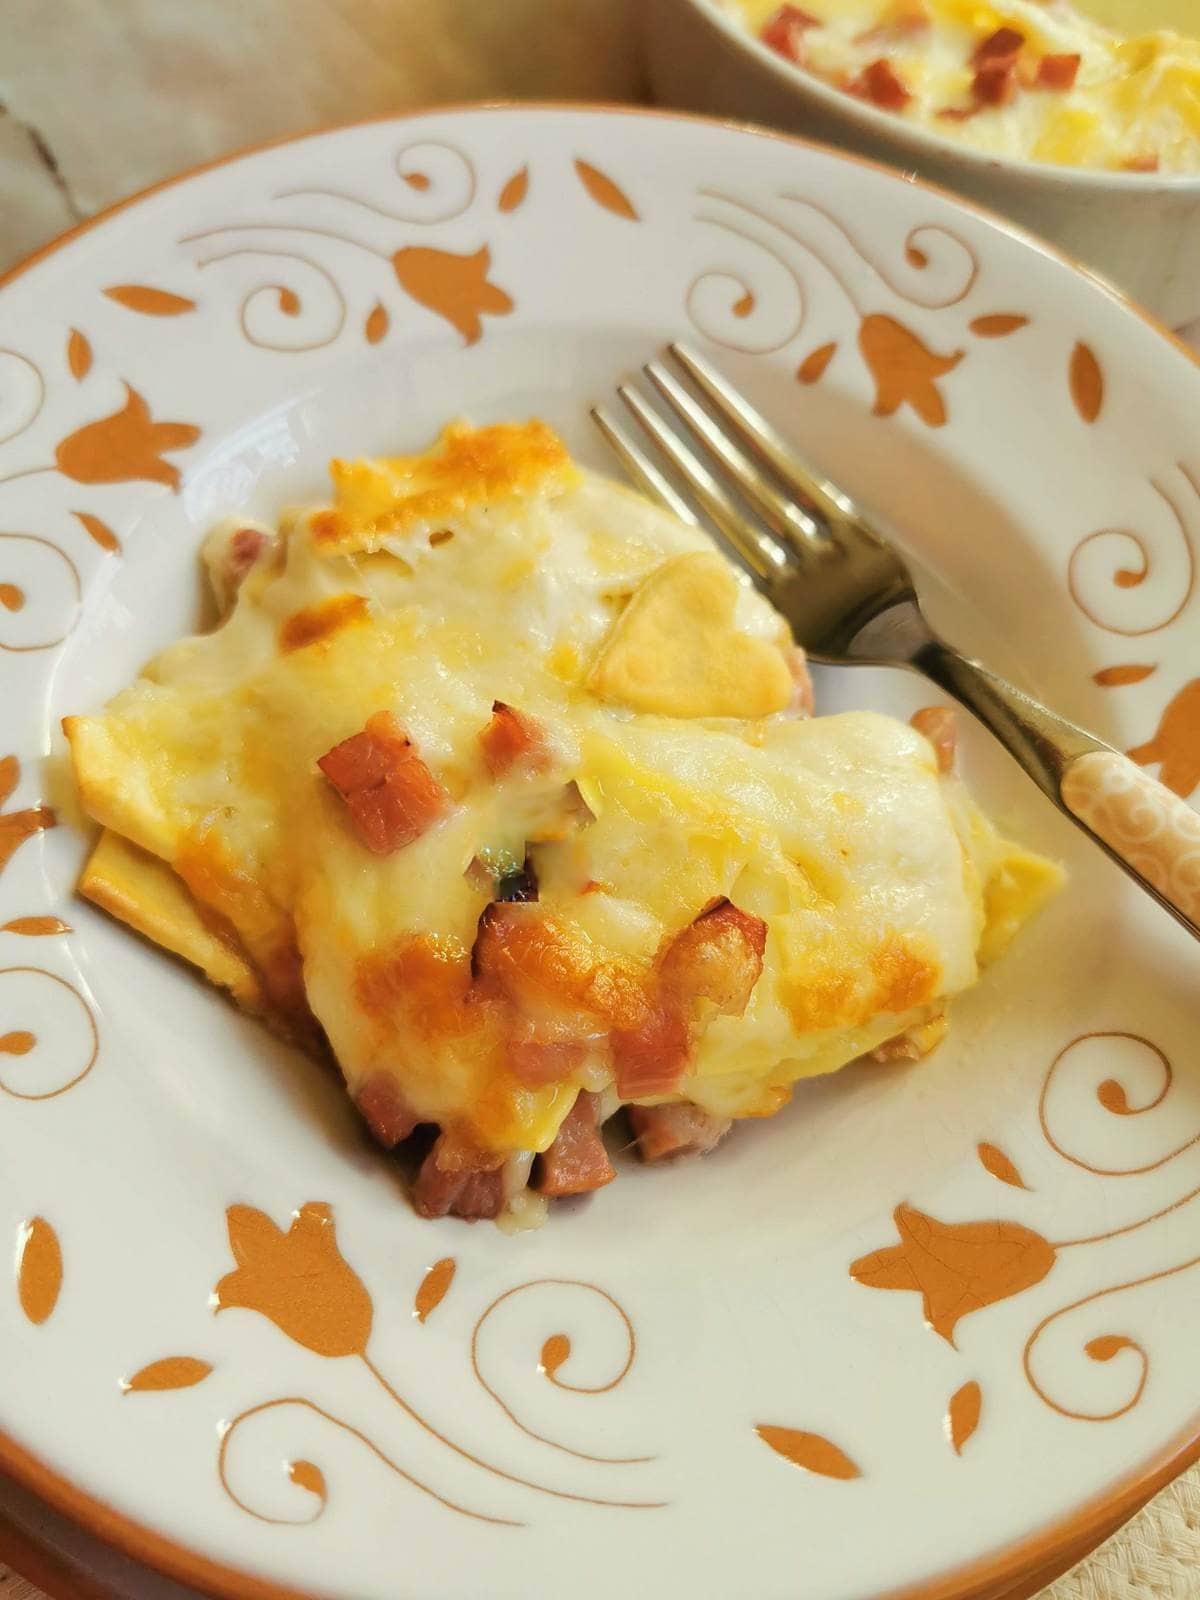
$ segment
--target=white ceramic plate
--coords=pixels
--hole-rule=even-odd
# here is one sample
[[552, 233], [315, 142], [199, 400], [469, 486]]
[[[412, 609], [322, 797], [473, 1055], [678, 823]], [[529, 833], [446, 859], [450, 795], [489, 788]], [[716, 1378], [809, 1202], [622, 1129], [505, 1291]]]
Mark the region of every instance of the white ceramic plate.
[[[215, 517], [320, 495], [327, 456], [419, 447], [448, 415], [544, 415], [598, 465], [586, 407], [672, 334], [700, 340], [819, 464], [888, 518], [926, 572], [931, 611], [950, 633], [1159, 769], [1182, 794], [1200, 782], [1194, 543], [1200, 531], [1197, 368], [1170, 341], [1080, 272], [949, 198], [830, 153], [757, 132], [629, 112], [493, 109], [437, 113], [296, 140], [191, 176], [112, 213], [17, 272], [0, 295], [0, 665], [9, 796], [0, 826], [0, 1231], [16, 1267], [1, 1301], [0, 1461], [49, 1500], [141, 1558], [215, 1594], [325, 1597], [730, 1594], [834, 1600], [990, 1593], [1089, 1538], [1196, 1451], [1200, 1437], [1200, 1085], [1194, 1073], [1196, 948], [1051, 811], [984, 735], [967, 734], [966, 775], [996, 817], [1069, 864], [1072, 885], [957, 1011], [950, 1042], [915, 1069], [857, 1069], [799, 1088], [791, 1110], [675, 1172], [623, 1167], [616, 1186], [529, 1236], [413, 1218], [389, 1163], [366, 1144], [336, 1085], [236, 1014], [197, 979], [72, 898], [83, 849], [56, 732], [60, 715], [98, 705], [198, 617], [197, 545]], [[915, 677], [856, 669], [821, 676], [824, 709], [864, 703], [905, 713], [930, 697]], [[240, 1308], [212, 1311], [238, 1250]], [[315, 1206], [331, 1208], [337, 1250], [313, 1244]]]

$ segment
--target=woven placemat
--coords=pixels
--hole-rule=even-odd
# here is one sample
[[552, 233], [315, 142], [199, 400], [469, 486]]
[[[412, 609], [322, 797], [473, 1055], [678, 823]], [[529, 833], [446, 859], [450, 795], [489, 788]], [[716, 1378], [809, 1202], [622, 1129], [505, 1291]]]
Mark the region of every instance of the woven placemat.
[[1195, 1600], [1200, 1593], [1200, 1464], [1178, 1479], [1088, 1558], [1042, 1593], [1042, 1600]]
[[[248, 6], [241, 0], [123, 0], [119, 9], [86, 0], [5, 0], [4, 47], [0, 62], [0, 270], [70, 224], [132, 191], [233, 148], [304, 128], [442, 101], [513, 97], [635, 99], [641, 91], [629, 0], [394, 0], [280, 0]], [[1195, 1600], [1200, 1594], [1200, 1465], [1162, 1493], [1094, 1554], [1044, 1592], [1044, 1600]], [[42, 1592], [0, 1564], [0, 1600], [47, 1600]], [[121, 92], [97, 96], [94, 85], [108, 80]], [[171, 62], [172, 82], [163, 83], [164, 62]]]

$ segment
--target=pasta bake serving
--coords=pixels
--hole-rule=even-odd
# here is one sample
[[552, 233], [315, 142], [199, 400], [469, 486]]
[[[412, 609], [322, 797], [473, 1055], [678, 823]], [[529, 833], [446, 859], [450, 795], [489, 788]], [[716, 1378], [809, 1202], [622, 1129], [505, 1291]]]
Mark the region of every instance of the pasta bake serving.
[[1001, 837], [954, 776], [951, 713], [934, 707], [907, 723], [869, 711], [814, 717], [806, 663], [780, 618], [701, 534], [623, 487], [580, 469], [544, 423], [451, 426], [424, 455], [333, 462], [330, 504], [285, 515], [277, 528], [238, 519], [214, 530], [204, 551], [222, 620], [213, 631], [172, 645], [102, 711], [65, 720], [80, 795], [102, 831], [81, 879], [82, 894], [196, 967], [282, 1034], [336, 1061], [353, 1101], [380, 1144], [418, 1153], [413, 1202], [421, 1214], [536, 1222], [548, 1200], [599, 1189], [617, 1175], [600, 1132], [618, 1112], [646, 1162], [710, 1150], [734, 1122], [779, 1112], [796, 1082], [860, 1058], [920, 1058], [943, 1036], [949, 1000], [972, 984], [1059, 882], [1059, 868]]

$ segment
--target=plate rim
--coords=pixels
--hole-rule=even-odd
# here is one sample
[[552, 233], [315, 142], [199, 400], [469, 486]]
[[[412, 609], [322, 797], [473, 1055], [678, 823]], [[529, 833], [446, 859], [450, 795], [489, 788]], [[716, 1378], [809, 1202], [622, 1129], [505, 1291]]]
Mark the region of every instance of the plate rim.
[[[831, 144], [740, 120], [635, 103], [540, 99], [483, 99], [431, 104], [313, 127], [241, 146], [129, 194], [54, 237], [0, 273], [0, 294], [62, 249], [124, 211], [202, 175], [279, 148], [374, 125], [404, 125], [431, 117], [487, 113], [617, 115], [636, 120], [671, 121], [747, 134], [826, 155], [884, 176], [891, 182], [936, 195], [1067, 268], [1123, 311], [1134, 315], [1199, 370], [1200, 356], [1162, 321], [1094, 269], [1010, 219], [941, 185]], [[998, 1600], [1032, 1580], [1051, 1581], [1099, 1546], [1162, 1489], [1200, 1460], [1200, 1414], [1200, 1410], [1160, 1451], [1070, 1513], [978, 1557], [913, 1584], [880, 1592], [873, 1600]], [[0, 1470], [93, 1537], [158, 1573], [218, 1600], [320, 1600], [316, 1595], [213, 1559], [198, 1549], [159, 1532], [82, 1489], [0, 1428]]]

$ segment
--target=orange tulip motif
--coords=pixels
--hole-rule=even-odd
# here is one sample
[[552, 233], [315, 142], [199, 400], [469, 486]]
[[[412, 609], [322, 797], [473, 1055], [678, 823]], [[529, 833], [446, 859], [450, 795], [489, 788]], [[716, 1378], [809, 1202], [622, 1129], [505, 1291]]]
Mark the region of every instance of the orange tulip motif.
[[881, 313], [864, 317], [859, 334], [859, 347], [876, 383], [875, 415], [891, 416], [906, 402], [929, 427], [941, 427], [947, 420], [946, 406], [937, 381], [953, 370], [963, 359], [964, 352], [960, 350], [943, 357], [928, 348], [915, 333], [893, 318]]
[[462, 255], [427, 247], [409, 247], [397, 251], [391, 260], [399, 285], [411, 298], [451, 323], [469, 344], [477, 342], [483, 334], [482, 315], [508, 315], [515, 304], [510, 295], [488, 278], [491, 262], [490, 250], [485, 247], [472, 254]]
[[1131, 759], [1141, 765], [1161, 763], [1159, 776], [1162, 784], [1187, 799], [1200, 784], [1200, 679], [1194, 679], [1184, 686], [1165, 709], [1156, 732], [1151, 739], [1127, 752]]
[[[37, 804], [17, 811], [0, 813], [0, 871], [2, 871], [21, 844], [36, 833], [52, 828], [57, 824], [55, 814], [51, 808]], [[16, 756], [8, 755], [0, 760], [0, 809], [4, 806], [16, 787], [20, 776], [20, 766]]]
[[242, 1204], [227, 1208], [228, 1236], [237, 1267], [217, 1284], [218, 1311], [239, 1307], [259, 1312], [296, 1343], [324, 1357], [364, 1356], [370, 1336], [373, 1317], [372, 1301], [364, 1284], [339, 1252], [331, 1208], [328, 1204], [309, 1202], [296, 1213], [286, 1234], [264, 1212]]
[[1040, 1235], [1019, 1224], [1003, 1221], [946, 1224], [907, 1205], [898, 1206], [894, 1216], [900, 1243], [860, 1258], [849, 1268], [852, 1278], [867, 1287], [920, 1292], [927, 1323], [953, 1346], [955, 1325], [965, 1316], [1031, 1288], [1045, 1278], [1056, 1262], [1055, 1248]]
[[157, 482], [177, 491], [181, 476], [179, 469], [164, 458], [166, 453], [190, 447], [200, 436], [200, 429], [192, 424], [155, 421], [143, 396], [126, 382], [126, 402], [119, 411], [81, 427], [60, 442], [55, 452], [55, 464], [61, 473], [79, 483], [100, 484], [141, 480]]

